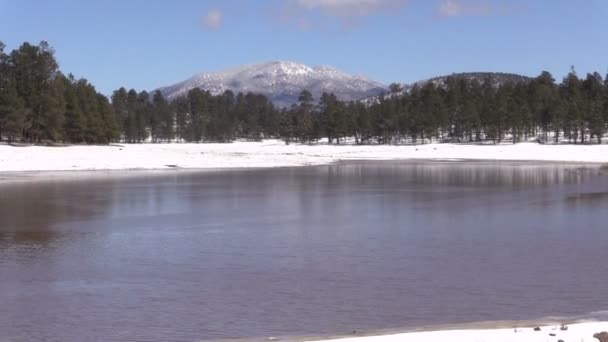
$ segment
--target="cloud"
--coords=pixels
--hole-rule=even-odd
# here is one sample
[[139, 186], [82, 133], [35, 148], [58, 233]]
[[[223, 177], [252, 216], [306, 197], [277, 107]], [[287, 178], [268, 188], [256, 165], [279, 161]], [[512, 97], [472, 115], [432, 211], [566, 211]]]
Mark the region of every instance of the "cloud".
[[302, 10], [320, 10], [324, 15], [339, 17], [362, 17], [381, 12], [397, 9], [404, 6], [407, 0], [290, 0], [291, 5]]
[[513, 8], [490, 1], [452, 0], [442, 0], [439, 5], [438, 10], [438, 15], [441, 17], [446, 17], [477, 16], [482, 16], [506, 14], [513, 12]]
[[452, 0], [445, 0], [441, 2], [441, 3], [438, 10], [440, 16], [445, 17], [453, 17], [462, 15], [464, 11], [463, 5], [460, 1]]
[[295, 24], [301, 29], [306, 30], [321, 29], [323, 30], [328, 27], [328, 18], [336, 19], [337, 25], [343, 29], [349, 30], [361, 26], [367, 17], [374, 15], [393, 13], [402, 9], [407, 4], [408, 0], [287, 0], [280, 12], [280, 17], [283, 22]]
[[221, 28], [223, 24], [223, 14], [220, 10], [216, 9], [212, 9], [203, 17], [202, 21], [202, 25], [205, 30], [213, 31], [217, 30]]

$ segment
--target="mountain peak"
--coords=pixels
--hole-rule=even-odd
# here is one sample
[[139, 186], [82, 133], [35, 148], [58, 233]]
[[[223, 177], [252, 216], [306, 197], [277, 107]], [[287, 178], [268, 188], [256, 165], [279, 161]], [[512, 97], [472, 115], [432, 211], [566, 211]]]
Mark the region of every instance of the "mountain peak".
[[185, 95], [191, 89], [198, 88], [209, 91], [213, 94], [220, 94], [227, 90], [246, 93], [251, 92], [265, 95], [278, 106], [289, 106], [297, 101], [299, 93], [305, 89], [310, 91], [317, 100], [323, 92], [333, 93], [342, 100], [347, 101], [360, 100], [372, 96], [376, 96], [386, 91], [386, 86], [359, 76], [350, 75], [330, 66], [321, 66], [311, 67], [301, 63], [278, 60], [232, 68], [221, 72], [199, 74], [183, 82], [159, 89], [167, 98], [172, 99]]
[[271, 70], [275, 72], [290, 75], [303, 75], [308, 74], [314, 72], [314, 70], [306, 65], [290, 61], [273, 61], [265, 64]]

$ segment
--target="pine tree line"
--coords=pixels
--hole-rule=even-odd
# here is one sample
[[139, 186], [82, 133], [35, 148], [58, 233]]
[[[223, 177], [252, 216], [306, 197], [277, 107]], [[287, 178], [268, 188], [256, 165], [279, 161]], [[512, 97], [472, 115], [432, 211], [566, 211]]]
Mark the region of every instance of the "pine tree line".
[[237, 139], [258, 140], [266, 138], [279, 138], [287, 142], [313, 143], [323, 138], [338, 144], [352, 137], [357, 144], [425, 143], [431, 141], [476, 142], [487, 141], [497, 143], [507, 140], [514, 143], [535, 138], [542, 142], [601, 143], [608, 127], [608, 83], [597, 72], [580, 79], [573, 69], [559, 85], [547, 71], [528, 82], [510, 82], [498, 83], [489, 76], [484, 81], [475, 78], [449, 77], [438, 85], [432, 82], [414, 87], [405, 91], [397, 84], [390, 85], [390, 93], [371, 103], [341, 102], [334, 94], [323, 94], [320, 99], [314, 99], [310, 92], [302, 90], [297, 103], [290, 108], [276, 108], [265, 96], [257, 94], [234, 94], [231, 90], [217, 96], [197, 88], [169, 102], [158, 90], [152, 94], [121, 88], [115, 91], [110, 100], [100, 93], [86, 80], [63, 75], [59, 70], [53, 51], [45, 41], [36, 46], [26, 43], [9, 54], [4, 53], [4, 45], [0, 42], [0, 135], [10, 142], [21, 141], [40, 143], [45, 141], [96, 144], [123, 141], [128, 143], [184, 141], [191, 142], [229, 142]]
[[127, 91], [124, 87], [113, 92], [112, 99], [113, 108], [122, 126], [122, 134], [124, 141], [132, 143], [145, 141], [149, 139], [153, 142], [167, 142], [176, 140], [190, 142], [229, 142], [238, 139], [259, 140], [265, 137], [278, 137], [278, 112], [271, 102], [263, 95], [251, 94], [237, 94], [227, 91], [223, 95], [213, 96], [207, 91], [196, 89], [191, 90], [187, 95], [168, 102], [158, 90], [151, 96], [146, 92], [137, 93], [134, 89]]
[[4, 53], [4, 44], [0, 43], [0, 137], [5, 137], [9, 142], [26, 141], [33, 143], [52, 142], [62, 142], [100, 144], [108, 143], [119, 138], [119, 127], [111, 103], [89, 83], [85, 79], [75, 80], [72, 75], [66, 76], [61, 73], [52, 48], [45, 42], [41, 42], [38, 46], [25, 43], [9, 54]]
[[287, 141], [313, 142], [325, 137], [331, 143], [354, 137], [356, 144], [373, 143], [387, 144], [398, 143], [423, 143], [431, 141], [470, 142], [488, 142], [499, 143], [507, 139], [514, 143], [535, 139], [542, 143], [566, 141], [572, 143], [602, 143], [602, 139], [608, 130], [608, 77], [605, 81], [598, 73], [589, 74], [581, 80], [573, 69], [564, 79], [561, 84], [557, 84], [550, 73], [545, 72], [528, 82], [505, 82], [499, 85], [490, 75], [484, 80], [448, 76], [444, 83], [438, 84], [430, 82], [405, 91], [397, 84], [390, 85], [390, 93], [371, 104], [341, 102], [332, 94], [323, 94], [318, 105], [314, 105], [312, 98], [307, 91], [302, 92], [299, 103], [290, 109], [282, 111], [280, 136]]

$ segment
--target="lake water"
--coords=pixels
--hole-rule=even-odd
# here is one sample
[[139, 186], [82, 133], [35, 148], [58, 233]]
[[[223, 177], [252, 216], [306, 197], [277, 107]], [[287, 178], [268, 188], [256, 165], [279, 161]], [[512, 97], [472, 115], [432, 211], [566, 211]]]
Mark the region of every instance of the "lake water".
[[552, 316], [581, 317], [608, 309], [608, 171], [597, 166], [529, 163], [446, 162], [356, 162], [329, 166], [208, 172], [135, 172], [129, 176], [52, 178], [47, 181], [0, 183], [0, 341], [187, 341], [278, 336], [324, 335], [496, 320], [526, 320]]

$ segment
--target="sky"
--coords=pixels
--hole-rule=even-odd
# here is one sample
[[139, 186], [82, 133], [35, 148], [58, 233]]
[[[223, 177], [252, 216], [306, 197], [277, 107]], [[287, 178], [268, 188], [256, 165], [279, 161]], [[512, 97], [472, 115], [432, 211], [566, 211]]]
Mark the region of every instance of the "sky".
[[608, 70], [608, 1], [602, 0], [255, 0], [0, 0], [0, 39], [10, 51], [24, 42], [37, 43], [45, 39], [56, 51], [56, 56], [63, 72], [86, 78], [107, 96], [120, 87], [150, 90], [176, 83], [202, 72], [213, 72], [236, 66], [275, 60], [289, 60], [313, 66], [328, 65], [387, 84], [392, 82], [409, 83], [436, 76], [460, 72], [484, 71], [509, 72], [534, 76], [547, 69], [559, 80], [574, 66], [580, 75], [595, 71], [605, 74]]

